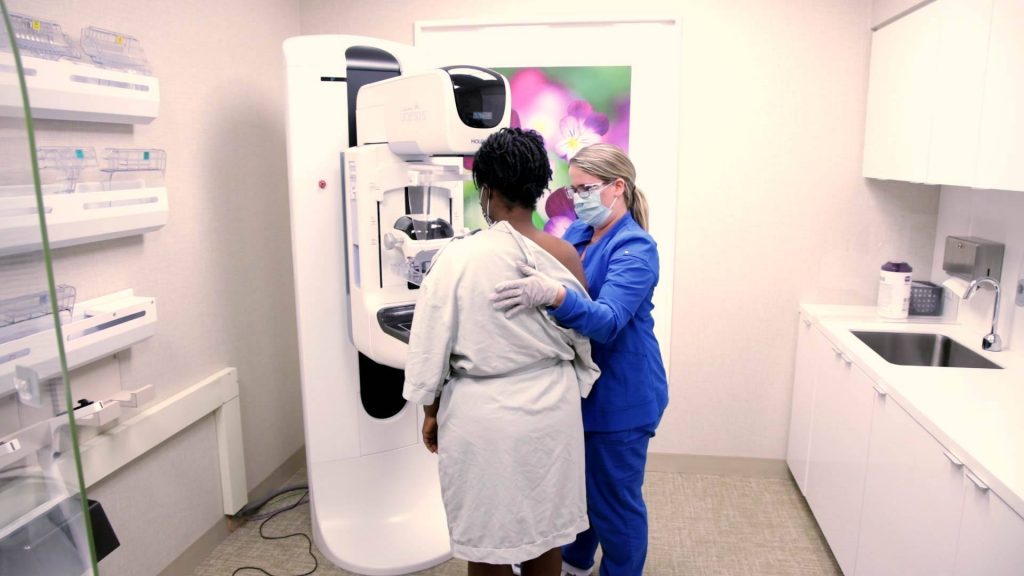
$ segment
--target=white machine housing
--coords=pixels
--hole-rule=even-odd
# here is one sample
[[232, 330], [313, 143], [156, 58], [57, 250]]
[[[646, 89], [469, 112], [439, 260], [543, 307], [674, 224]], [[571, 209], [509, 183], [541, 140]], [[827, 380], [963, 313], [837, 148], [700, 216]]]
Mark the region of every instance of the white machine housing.
[[509, 126], [511, 117], [511, 101], [507, 79], [491, 70], [470, 66], [450, 66], [413, 75], [405, 75], [364, 86], [360, 91], [357, 103], [358, 144], [387, 143], [394, 153], [407, 158], [444, 155], [472, 156], [485, 138], [502, 126]]
[[[387, 287], [380, 277], [394, 273], [394, 264], [430, 249], [427, 241], [407, 241], [394, 233], [395, 220], [414, 211], [405, 209], [406, 193], [429, 190], [430, 206], [421, 203], [418, 210], [462, 228], [462, 181], [448, 182], [461, 173], [461, 158], [418, 158], [412, 163], [394, 153], [386, 143], [354, 147], [365, 128], [355, 126], [357, 88], [386, 77], [427, 71], [413, 47], [360, 36], [323, 35], [288, 38], [283, 46], [286, 67], [288, 179], [301, 384], [312, 531], [317, 546], [332, 563], [356, 574], [388, 576], [420, 571], [448, 560], [452, 552], [441, 495], [436, 456], [421, 446], [422, 409], [401, 399], [402, 373], [367, 360], [379, 344], [399, 363], [404, 362], [405, 342], [381, 331], [377, 311], [415, 302], [416, 291], [388, 276]], [[367, 398], [382, 390], [390, 409], [382, 415]], [[477, 147], [450, 146], [451, 155], [472, 154]], [[350, 185], [344, 190], [342, 174], [343, 156]]]
[[[344, 152], [344, 170], [352, 339], [358, 349], [375, 362], [395, 368], [403, 368], [418, 286], [437, 252], [453, 239], [463, 235], [463, 181], [470, 177], [462, 168], [462, 157], [475, 153], [483, 139], [510, 123], [512, 105], [506, 78], [485, 68], [457, 66], [379, 81], [361, 88], [357, 100], [358, 140], [363, 143]], [[398, 223], [415, 224], [415, 233], [407, 233], [395, 228]]]
[[[463, 173], [461, 165], [421, 163], [411, 164], [392, 153], [385, 143], [352, 147], [344, 153], [350, 301], [351, 336], [357, 349], [375, 362], [398, 369], [403, 368], [418, 286], [437, 252], [455, 237], [465, 235], [462, 201]], [[397, 222], [416, 222], [414, 233], [410, 235], [395, 227]], [[445, 234], [430, 233], [429, 227], [438, 228], [443, 226]], [[418, 207], [410, 210], [410, 201]]]

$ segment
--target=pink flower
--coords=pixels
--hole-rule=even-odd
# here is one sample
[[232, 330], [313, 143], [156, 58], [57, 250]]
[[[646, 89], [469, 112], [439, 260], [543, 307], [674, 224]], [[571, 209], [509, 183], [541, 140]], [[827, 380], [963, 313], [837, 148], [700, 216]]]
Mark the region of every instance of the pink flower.
[[576, 218], [570, 218], [563, 216], [557, 216], [548, 220], [544, 227], [544, 232], [558, 237], [562, 237], [569, 226]]
[[509, 81], [515, 115], [521, 126], [537, 131], [544, 139], [548, 149], [553, 149], [553, 143], [560, 137], [559, 123], [570, 103], [572, 97], [565, 88], [549, 79], [545, 73], [535, 68], [527, 68], [514, 73]]

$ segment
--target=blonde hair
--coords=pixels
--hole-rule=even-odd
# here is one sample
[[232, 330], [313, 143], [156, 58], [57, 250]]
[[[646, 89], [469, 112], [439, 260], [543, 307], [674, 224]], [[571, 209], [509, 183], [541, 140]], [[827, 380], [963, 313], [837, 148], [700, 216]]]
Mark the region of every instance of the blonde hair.
[[605, 181], [613, 181], [621, 178], [625, 183], [625, 191], [624, 195], [627, 207], [635, 220], [644, 230], [648, 230], [648, 204], [644, 193], [635, 185], [636, 171], [632, 162], [626, 154], [619, 148], [610, 144], [601, 143], [588, 146], [580, 150], [570, 161], [570, 165], [574, 165], [584, 172]]

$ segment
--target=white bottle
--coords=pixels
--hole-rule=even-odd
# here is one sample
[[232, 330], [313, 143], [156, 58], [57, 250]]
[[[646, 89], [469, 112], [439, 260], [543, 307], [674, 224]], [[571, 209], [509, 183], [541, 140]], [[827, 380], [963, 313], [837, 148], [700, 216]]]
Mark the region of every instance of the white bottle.
[[905, 262], [899, 261], [888, 261], [881, 268], [877, 304], [879, 315], [885, 318], [896, 319], [904, 319], [908, 317], [912, 280], [911, 274], [912, 270], [911, 266]]

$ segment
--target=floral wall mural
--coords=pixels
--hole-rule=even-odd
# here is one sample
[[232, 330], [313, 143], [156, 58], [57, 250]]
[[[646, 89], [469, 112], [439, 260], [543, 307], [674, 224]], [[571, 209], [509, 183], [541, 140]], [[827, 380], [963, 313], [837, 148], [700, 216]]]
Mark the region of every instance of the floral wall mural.
[[[613, 144], [628, 152], [630, 107], [631, 72], [630, 66], [580, 66], [576, 67], [534, 67], [492, 68], [508, 78], [512, 97], [512, 125], [535, 130], [544, 138], [553, 173], [549, 194], [538, 202], [538, 210], [534, 215], [535, 225], [558, 237], [576, 217], [570, 200], [562, 188], [568, 184], [568, 161], [582, 148], [593, 143], [604, 142]], [[479, 204], [478, 192], [471, 181], [464, 186], [465, 225], [471, 229], [485, 227]]]

